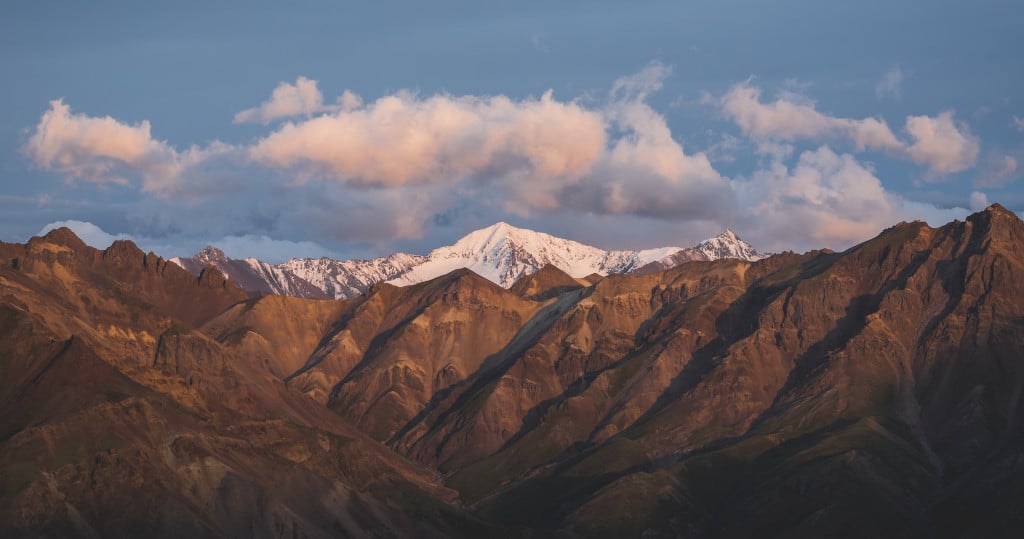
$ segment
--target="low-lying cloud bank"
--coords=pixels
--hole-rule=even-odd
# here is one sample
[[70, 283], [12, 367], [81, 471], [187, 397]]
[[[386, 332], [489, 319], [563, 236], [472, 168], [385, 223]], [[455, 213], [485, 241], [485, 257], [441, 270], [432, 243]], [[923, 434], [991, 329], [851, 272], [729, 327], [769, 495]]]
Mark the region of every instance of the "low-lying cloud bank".
[[792, 157], [783, 151], [746, 177], [722, 177], [704, 152], [687, 152], [671, 131], [664, 116], [649, 105], [648, 97], [659, 90], [672, 69], [656, 61], [634, 75], [617, 79], [603, 99], [559, 100], [550, 90], [539, 97], [424, 95], [405, 90], [367, 101], [348, 90], [328, 104], [314, 79], [280, 83], [266, 102], [236, 114], [234, 122], [276, 125], [246, 146], [214, 142], [181, 150], [154, 136], [148, 121], [132, 125], [113, 118], [77, 114], [62, 100], [51, 101], [22, 151], [36, 166], [75, 181], [124, 186], [152, 199], [151, 207], [173, 208], [167, 216], [146, 219], [156, 238], [161, 225], [186, 235], [221, 228], [234, 238], [246, 238], [249, 254], [291, 248], [295, 257], [320, 248], [318, 244], [304, 246], [299, 238], [370, 242], [422, 237], [433, 223], [455, 219], [464, 207], [485, 208], [484, 212], [536, 220], [559, 213], [612, 216], [737, 228], [762, 249], [845, 247], [900, 219], [924, 218], [934, 223], [965, 215], [966, 209], [945, 210], [907, 201], [889, 190], [858, 154], [871, 150], [926, 167], [926, 181], [975, 167], [981, 147], [977, 138], [947, 110], [931, 116], [908, 116], [899, 136], [880, 118], [840, 118], [820, 112], [812, 101], [789, 94], [767, 103], [750, 80], [737, 84], [720, 97], [707, 97], [753, 143], [767, 148], [804, 141], [817, 148]]

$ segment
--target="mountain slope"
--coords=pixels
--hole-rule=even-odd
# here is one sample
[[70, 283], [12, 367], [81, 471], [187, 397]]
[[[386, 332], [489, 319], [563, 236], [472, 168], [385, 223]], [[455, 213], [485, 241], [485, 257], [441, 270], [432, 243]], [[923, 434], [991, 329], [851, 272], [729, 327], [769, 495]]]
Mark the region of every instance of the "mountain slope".
[[[1013, 508], [1024, 500], [1015, 463], [1024, 457], [1021, 392], [1024, 387], [1024, 225], [1013, 213], [996, 205], [963, 221], [932, 229], [923, 223], [902, 223], [843, 253], [785, 254], [754, 262], [732, 259], [692, 263], [646, 275], [613, 275], [588, 286], [534, 297], [483, 285], [480, 278], [459, 271], [409, 288], [377, 286], [312, 356], [324, 359], [288, 382], [294, 384], [330, 364], [328, 405], [401, 453], [440, 472], [480, 516], [493, 522], [582, 536], [967, 536], [1003, 534], [1022, 529]], [[465, 322], [451, 327], [449, 320], [474, 320], [496, 331], [480, 334]], [[451, 350], [458, 350], [459, 369], [448, 369]], [[506, 327], [481, 314], [503, 320], [520, 319]]]
[[[343, 304], [286, 298], [265, 298], [237, 307], [247, 295], [210, 267], [199, 278], [128, 242], [118, 242], [103, 252], [89, 247], [64, 228], [23, 244], [0, 244], [0, 536], [106, 537], [110, 536], [191, 537], [482, 536], [497, 532], [447, 502], [452, 493], [321, 406], [286, 387], [273, 372], [320, 342], [314, 322], [331, 320]], [[229, 337], [222, 344], [198, 329], [209, 321], [211, 333], [233, 317], [272, 339], [290, 340], [296, 348], [268, 347], [258, 351], [281, 356], [270, 365], [252, 356], [248, 339]], [[281, 312], [292, 312], [293, 319], [275, 325]]]
[[207, 247], [190, 259], [170, 259], [193, 273], [211, 263], [252, 293], [271, 293], [311, 298], [354, 298], [374, 284], [382, 282], [405, 286], [426, 281], [459, 269], [468, 269], [508, 289], [518, 280], [550, 264], [575, 278], [633, 272], [642, 268], [646, 271], [660, 271], [690, 260], [715, 260], [721, 258], [758, 259], [763, 257], [729, 230], [692, 248], [667, 247], [637, 251], [609, 251], [541, 233], [519, 228], [501, 222], [487, 228], [471, 232], [453, 245], [439, 248], [424, 256], [400, 253], [372, 260], [293, 259], [281, 264], [272, 265], [255, 259], [232, 260], [215, 248]]
[[942, 228], [903, 222], [844, 252], [785, 253], [760, 260], [694, 260], [664, 271], [579, 280], [550, 265], [506, 289], [464, 268], [407, 287], [378, 282], [352, 301], [321, 301], [271, 296], [245, 301], [212, 272], [201, 280], [147, 258], [108, 256], [61, 236], [0, 248], [0, 523], [25, 535], [139, 535], [154, 527], [162, 535], [306, 535], [478, 536], [499, 533], [543, 537], [963, 537], [1020, 535], [1024, 471], [1024, 222], [996, 205]]

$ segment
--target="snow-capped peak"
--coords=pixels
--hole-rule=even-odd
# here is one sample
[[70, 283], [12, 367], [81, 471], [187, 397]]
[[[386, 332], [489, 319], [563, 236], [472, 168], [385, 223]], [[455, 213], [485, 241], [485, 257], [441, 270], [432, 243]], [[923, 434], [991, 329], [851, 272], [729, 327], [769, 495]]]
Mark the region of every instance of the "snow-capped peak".
[[467, 268], [504, 287], [510, 287], [520, 278], [550, 263], [576, 278], [594, 274], [620, 273], [664, 256], [664, 252], [677, 252], [680, 248], [658, 249], [640, 252], [630, 251], [608, 251], [569, 240], [499, 222], [489, 227], [471, 232], [452, 245], [436, 249], [427, 256], [425, 262], [388, 281], [394, 284], [407, 285], [428, 280], [460, 268]]
[[429, 255], [432, 259], [437, 256], [446, 257], [458, 256], [463, 257], [468, 257], [495, 255], [504, 249], [518, 249], [532, 253], [544, 251], [553, 246], [557, 246], [565, 250], [581, 251], [595, 248], [576, 242], [556, 237], [543, 233], [515, 227], [504, 222], [499, 222], [491, 226], [471, 232], [460, 239], [453, 245], [436, 249]]
[[755, 260], [763, 257], [730, 230], [700, 243], [693, 248], [667, 247], [642, 250], [607, 250], [499, 222], [491, 226], [470, 232], [451, 245], [435, 249], [426, 256], [399, 253], [371, 260], [293, 259], [281, 264], [271, 265], [255, 259], [231, 260], [218, 249], [208, 246], [191, 259], [172, 259], [193, 273], [210, 262], [216, 265], [249, 290], [310, 297], [351, 298], [379, 282], [408, 285], [426, 281], [458, 269], [466, 268], [506, 288], [511, 287], [517, 280], [550, 264], [577, 279], [595, 274], [629, 273], [648, 266], [671, 267], [685, 260], [714, 260], [720, 258]]
[[760, 254], [750, 245], [741, 239], [732, 229], [727, 229], [715, 237], [700, 242], [694, 249], [708, 256], [709, 259], [730, 258], [737, 258], [752, 261], [758, 260], [765, 257], [765, 255]]
[[213, 246], [207, 245], [192, 258], [197, 262], [203, 264], [208, 264], [230, 260], [223, 251]]

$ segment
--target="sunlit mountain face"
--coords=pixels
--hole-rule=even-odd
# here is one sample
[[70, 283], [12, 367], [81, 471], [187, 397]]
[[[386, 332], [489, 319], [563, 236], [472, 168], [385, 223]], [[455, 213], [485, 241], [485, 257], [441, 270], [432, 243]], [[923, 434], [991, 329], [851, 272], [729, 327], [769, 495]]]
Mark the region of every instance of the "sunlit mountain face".
[[200, 4], [7, 2], [0, 5], [0, 374], [0, 537], [516, 538], [1021, 537], [1024, 339], [1024, 100], [1022, 2], [795, 2], [411, 2], [263, 5], [230, 0]]
[[[348, 300], [250, 294], [218, 270], [214, 254], [198, 276], [125, 240], [98, 251], [64, 227], [21, 244], [0, 244], [0, 334], [4, 535], [279, 536], [382, 535], [415, 537], [708, 535], [894, 535], [987, 536], [1015, 529], [1019, 482], [1012, 463], [1024, 454], [1016, 388], [1024, 382], [1015, 364], [1024, 352], [1024, 223], [1002, 206], [997, 205], [935, 229], [922, 222], [901, 223], [842, 253], [825, 250], [740, 259], [689, 260], [667, 269], [575, 277], [552, 262], [504, 287], [466, 267], [404, 287], [381, 281]], [[500, 226], [467, 236], [490, 246]], [[701, 244], [718, 250], [725, 235]]]

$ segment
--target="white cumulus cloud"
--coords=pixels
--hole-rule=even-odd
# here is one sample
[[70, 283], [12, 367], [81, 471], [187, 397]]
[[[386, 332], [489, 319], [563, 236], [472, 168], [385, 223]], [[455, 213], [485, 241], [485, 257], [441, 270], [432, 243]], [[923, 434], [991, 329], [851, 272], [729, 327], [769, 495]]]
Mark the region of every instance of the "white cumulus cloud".
[[[72, 112], [62, 100], [51, 102], [22, 151], [38, 166], [70, 178], [101, 184], [123, 184], [148, 194], [124, 212], [144, 245], [167, 245], [160, 253], [187, 254], [183, 249], [213, 243], [231, 254], [272, 259], [322, 252], [320, 245], [354, 245], [384, 253], [397, 241], [429, 237], [434, 229], [513, 216], [540, 220], [573, 219], [614, 227], [623, 222], [649, 230], [659, 226], [706, 230], [734, 226], [763, 249], [843, 247], [867, 238], [896, 221], [921, 217], [934, 224], [966, 214], [966, 209], [945, 210], [907, 200], [886, 190], [870, 165], [857, 160], [853, 152], [872, 150], [916, 162], [941, 175], [973, 166], [978, 157], [979, 141], [949, 113], [908, 117], [904, 131], [896, 135], [882, 118], [839, 118], [818, 111], [814, 102], [802, 96], [807, 87], [794, 82], [775, 101], [763, 102], [760, 89], [747, 80], [718, 98], [706, 97], [738, 125], [745, 138], [730, 138], [704, 152], [688, 152], [664, 115], [650, 106], [649, 96], [662, 89], [672, 67], [654, 61], [638, 73], [615, 80], [604, 97], [560, 101], [549, 91], [538, 97], [423, 95], [404, 90], [366, 101], [348, 90], [328, 105], [313, 80], [304, 77], [278, 86], [268, 101], [235, 119], [263, 123], [286, 118], [250, 144], [234, 146], [217, 142], [180, 150], [153, 136], [149, 122], [130, 123]], [[724, 150], [730, 154], [746, 150], [757, 156], [757, 171], [731, 180], [721, 175], [708, 156]], [[986, 181], [1004, 183], [1018, 166], [1013, 158], [1001, 161]], [[116, 238], [83, 221], [73, 225], [100, 244]], [[798, 153], [797, 141], [813, 141], [817, 150]], [[825, 141], [847, 146], [844, 154], [821, 144]]]
[[[274, 89], [270, 98], [257, 107], [244, 110], [236, 114], [234, 118], [234, 123], [257, 123], [268, 124], [279, 119], [298, 116], [310, 116], [317, 113], [338, 108], [334, 106], [324, 106], [323, 96], [318, 87], [318, 82], [300, 75], [294, 83], [282, 82]], [[351, 100], [347, 103], [341, 99], [342, 106], [351, 105]]]
[[971, 211], [980, 211], [991, 205], [987, 196], [984, 192], [974, 191], [970, 194], [969, 202]]
[[859, 120], [833, 117], [817, 111], [813, 102], [781, 98], [769, 103], [762, 102], [760, 88], [753, 86], [749, 81], [735, 85], [717, 101], [726, 116], [736, 122], [744, 134], [756, 140], [772, 140], [793, 141], [805, 139], [843, 139], [852, 141], [860, 151], [869, 148], [878, 149], [900, 149], [901, 144], [883, 119], [869, 118]]
[[748, 81], [735, 85], [716, 101], [723, 112], [738, 125], [743, 133], [757, 141], [786, 141], [809, 140], [817, 142], [834, 141], [852, 142], [858, 152], [870, 149], [881, 150], [926, 166], [936, 173], [945, 174], [960, 172], [974, 166], [980, 149], [980, 143], [965, 125], [956, 123], [950, 110], [934, 116], [907, 116], [905, 130], [912, 142], [901, 141], [882, 118], [851, 119], [831, 116], [818, 111], [813, 102], [784, 96], [772, 102], [762, 102], [760, 89]]
[[872, 169], [849, 154], [838, 154], [826, 145], [815, 150], [803, 152], [792, 169], [777, 161], [748, 178], [734, 181], [742, 216], [742, 226], [756, 245], [763, 249], [810, 248], [826, 246], [836, 248], [844, 248], [874, 236], [882, 229], [901, 220], [923, 219], [934, 225], [965, 216], [967, 212], [963, 209], [941, 210], [930, 205], [911, 202], [886, 190]]
[[126, 124], [109, 116], [95, 117], [73, 113], [68, 105], [59, 99], [50, 102], [50, 108], [44, 112], [32, 135], [22, 150], [39, 167], [57, 172], [70, 179], [78, 179], [99, 184], [113, 183], [126, 185], [139, 178], [143, 191], [167, 195], [174, 192], [180, 187], [179, 182], [186, 172], [195, 170], [212, 157], [233, 152], [233, 146], [215, 142], [205, 147], [193, 146], [183, 151], [178, 151], [167, 143], [152, 137], [150, 122], [144, 120], [135, 125]]
[[906, 149], [907, 154], [913, 161], [926, 166], [939, 173], [954, 173], [968, 169], [976, 163], [980, 148], [979, 142], [965, 126], [956, 124], [953, 119], [953, 113], [947, 110], [935, 117], [923, 116], [909, 116], [906, 121], [906, 130], [914, 141]]
[[353, 100], [357, 104], [312, 118], [286, 123], [249, 149], [249, 158], [265, 167], [283, 169], [300, 178], [319, 177], [362, 188], [399, 188], [405, 186], [444, 184], [482, 190], [493, 189], [504, 194], [503, 209], [522, 216], [564, 208], [611, 214], [631, 214], [674, 219], [695, 213], [727, 217], [733, 207], [729, 185], [712, 166], [705, 153], [687, 154], [673, 137], [664, 117], [649, 106], [645, 98], [661, 88], [672, 68], [654, 61], [636, 74], [615, 80], [604, 102], [588, 107], [577, 101], [559, 101], [549, 90], [539, 98], [514, 99], [504, 96], [457, 96], [442, 94], [426, 96], [403, 90], [364, 104]]
[[437, 95], [422, 98], [409, 91], [401, 91], [366, 104], [294, 123], [287, 123], [254, 145], [248, 153], [254, 161], [271, 168], [291, 168], [357, 185], [385, 186], [452, 181], [480, 175], [501, 176], [516, 173], [542, 178], [584, 174], [604, 149], [605, 135], [601, 116], [575, 103], [556, 101], [549, 91], [538, 99], [513, 100], [503, 96], [490, 97]]

